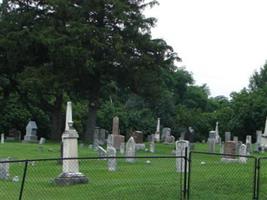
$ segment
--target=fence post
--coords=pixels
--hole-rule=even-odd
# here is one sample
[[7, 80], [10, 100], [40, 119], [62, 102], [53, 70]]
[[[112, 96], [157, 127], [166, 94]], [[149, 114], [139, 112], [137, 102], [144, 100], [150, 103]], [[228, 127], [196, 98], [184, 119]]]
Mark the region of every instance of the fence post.
[[190, 188], [190, 184], [191, 172], [191, 164], [192, 166], [191, 159], [192, 153], [190, 150], [189, 155], [189, 159], [188, 157], [189, 165], [188, 174], [188, 178], [187, 193], [187, 199], [189, 199]]
[[260, 169], [261, 163], [260, 165], [261, 158], [257, 158], [257, 179], [255, 185], [256, 183], [256, 187], [255, 196], [254, 196], [256, 200], [260, 199], [259, 198], [260, 189], [259, 191], [260, 185]]
[[188, 148], [186, 146], [185, 151], [185, 153], [184, 158], [183, 158], [185, 162], [184, 167], [184, 198], [183, 199], [185, 200], [186, 199], [187, 189], [187, 158], [188, 160], [187, 155]]
[[19, 200], [22, 200], [22, 197], [24, 189], [24, 185], [26, 177], [27, 169], [28, 165], [28, 161], [26, 159], [25, 163], [23, 175], [22, 181], [21, 185], [20, 192]]

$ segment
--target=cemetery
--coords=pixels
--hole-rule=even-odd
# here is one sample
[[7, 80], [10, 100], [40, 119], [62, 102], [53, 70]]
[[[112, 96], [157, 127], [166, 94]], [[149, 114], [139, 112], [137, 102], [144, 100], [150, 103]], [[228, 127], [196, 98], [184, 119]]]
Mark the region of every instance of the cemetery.
[[[48, 142], [42, 136], [37, 143], [37, 124], [31, 120], [26, 127], [26, 134], [23, 141], [11, 141], [5, 142], [4, 134], [1, 134], [0, 154], [2, 158], [0, 162], [0, 198], [21, 199], [35, 199], [37, 194], [42, 199], [80, 199], [88, 196], [92, 199], [159, 199], [163, 194], [165, 199], [206, 199], [210, 198], [219, 199], [235, 199], [239, 198], [246, 199], [253, 199], [257, 194], [253, 185], [260, 175], [260, 187], [258, 191], [260, 195], [255, 197], [261, 200], [266, 194], [262, 189], [267, 183], [262, 182], [267, 176], [267, 171], [264, 165], [266, 156], [264, 140], [260, 140], [266, 133], [266, 127], [263, 134], [260, 130], [256, 132], [257, 139], [255, 144], [252, 143], [251, 135], [247, 136], [243, 144], [236, 136], [232, 136], [230, 132], [224, 133], [224, 139], [220, 137], [218, 121], [214, 132], [210, 131], [206, 143], [194, 143], [182, 137], [189, 138], [194, 131], [190, 127], [187, 134], [182, 136], [177, 140], [172, 136], [171, 128], [160, 128], [160, 120], [158, 120], [155, 133], [160, 134], [160, 141], [157, 141], [154, 133], [144, 141], [144, 136], [141, 131], [134, 131], [127, 141], [119, 132], [119, 118], [115, 116], [112, 123], [112, 130], [110, 135], [102, 134], [98, 127], [96, 131], [94, 145], [78, 144], [79, 135], [73, 126], [74, 122], [72, 116], [72, 103], [67, 101], [65, 130], [62, 135], [62, 145], [54, 142]], [[258, 175], [253, 172], [260, 163], [256, 157], [262, 157], [261, 170]], [[227, 194], [231, 192], [231, 198]]]

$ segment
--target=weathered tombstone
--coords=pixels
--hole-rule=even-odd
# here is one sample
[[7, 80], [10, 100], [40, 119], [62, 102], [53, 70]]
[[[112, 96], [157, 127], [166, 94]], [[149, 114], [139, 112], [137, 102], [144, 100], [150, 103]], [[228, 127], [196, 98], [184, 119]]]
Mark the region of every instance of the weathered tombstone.
[[[178, 140], [180, 141], [176, 141], [176, 156], [179, 157], [183, 157], [181, 156], [185, 157], [185, 155], [188, 159], [189, 155], [189, 142], [185, 140]], [[188, 172], [189, 163], [188, 162], [185, 158], [176, 158], [176, 171], [179, 172], [183, 173], [184, 172]], [[185, 170], [185, 164], [187, 161], [187, 166]], [[186, 148], [187, 150], [187, 155], [186, 152]]]
[[185, 138], [185, 132], [183, 132], [185, 131], [181, 132], [181, 134], [179, 138], [179, 140], [184, 140]]
[[0, 162], [1, 160], [0, 167], [0, 179], [3, 180], [7, 180], [9, 177], [9, 159], [1, 159]]
[[224, 158], [229, 159], [236, 159], [236, 156], [234, 156], [236, 153], [236, 142], [232, 141], [228, 141], [224, 143], [224, 154], [230, 154], [228, 155], [224, 155]]
[[127, 158], [130, 157], [135, 157], [135, 142], [133, 137], [130, 137], [126, 144], [126, 162], [130, 162], [131, 163], [135, 162], [135, 158]]
[[208, 138], [208, 152], [211, 153], [215, 153], [216, 151], [216, 139], [214, 138]]
[[231, 141], [231, 132], [225, 132], [225, 142], [230, 141]]
[[164, 144], [173, 144], [175, 141], [175, 137], [172, 135], [168, 136], [165, 138]]
[[141, 131], [134, 131], [132, 134], [132, 136], [137, 144], [143, 144], [144, 143], [143, 138], [143, 132]]
[[5, 133], [2, 133], [1, 136], [1, 144], [4, 144], [4, 139], [5, 141], [4, 134]]
[[157, 126], [155, 134], [155, 142], [160, 142], [160, 118], [158, 118], [157, 122]]
[[125, 151], [125, 143], [121, 143], [120, 148], [120, 153], [124, 155]]
[[263, 150], [267, 149], [267, 116], [266, 118], [264, 132], [262, 135], [261, 140], [261, 146], [262, 150]]
[[258, 130], [256, 132], [256, 139], [255, 150], [256, 152], [260, 152], [261, 150], [261, 145], [262, 131]]
[[29, 121], [26, 127], [26, 135], [24, 136], [24, 140], [22, 141], [27, 142], [37, 142], [35, 143], [39, 142], [37, 140], [37, 130], [38, 128], [35, 121]]
[[224, 152], [224, 143], [223, 141], [220, 145], [220, 153], [223, 154]]
[[107, 155], [108, 157], [112, 157], [113, 158], [108, 158], [108, 171], [116, 171], [117, 166], [117, 162], [115, 156], [116, 158], [116, 149], [114, 147], [110, 146], [108, 146], [107, 149]]
[[[63, 134], [62, 133], [63, 151], [63, 158], [77, 158], [78, 156], [78, 138], [79, 136], [77, 132], [73, 127], [72, 114], [72, 107], [71, 102], [67, 102], [66, 117], [65, 130]], [[55, 180], [55, 183], [59, 185], [68, 185], [86, 183], [88, 182], [88, 178], [83, 174], [79, 171], [79, 163], [77, 159], [63, 159], [62, 172]]]
[[216, 139], [216, 143], [219, 143], [220, 142], [219, 129], [219, 122], [216, 122], [216, 126], [215, 131], [216, 135], [215, 137]]
[[241, 163], [246, 163], [247, 162], [247, 158], [246, 157], [242, 157], [242, 156], [246, 156], [247, 155], [247, 151], [246, 146], [245, 144], [242, 144], [239, 149], [239, 156], [240, 154], [239, 161]]
[[235, 136], [233, 137], [233, 141], [237, 143], [238, 142], [238, 138], [239, 137]]
[[246, 138], [246, 145], [247, 153], [250, 154], [252, 153], [252, 139], [251, 135], [247, 135]]
[[193, 144], [194, 137], [194, 133], [195, 133], [194, 129], [190, 126], [185, 134], [185, 138], [184, 136], [185, 140], [189, 141], [190, 146], [192, 144]]
[[105, 160], [107, 159], [103, 158], [107, 156], [107, 151], [103, 148], [100, 146], [98, 146], [97, 149], [98, 156], [101, 160]]
[[118, 149], [119, 151], [121, 143], [124, 143], [125, 137], [123, 135], [119, 135], [119, 118], [117, 116], [113, 118], [112, 134], [111, 138], [112, 136], [111, 142], [112, 140], [112, 145], [116, 150]]
[[155, 135], [153, 134], [147, 136], [147, 140], [148, 142], [152, 142], [153, 141], [154, 143], [155, 139]]
[[41, 145], [45, 144], [46, 140], [45, 138], [41, 137], [39, 141], [40, 146]]
[[146, 147], [144, 143], [142, 144], [135, 144], [135, 149], [136, 151], [141, 150], [145, 150]]
[[170, 136], [171, 134], [171, 129], [167, 127], [164, 127], [162, 130], [161, 141], [165, 141], [165, 138]]
[[152, 153], [156, 152], [155, 151], [155, 145], [154, 141], [153, 141], [149, 143], [149, 151]]

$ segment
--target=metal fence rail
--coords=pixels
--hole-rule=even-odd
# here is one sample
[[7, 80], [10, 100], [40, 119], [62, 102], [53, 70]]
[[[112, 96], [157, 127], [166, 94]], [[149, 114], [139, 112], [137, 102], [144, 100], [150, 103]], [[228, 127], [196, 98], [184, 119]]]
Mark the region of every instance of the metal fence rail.
[[65, 186], [55, 184], [55, 179], [62, 171], [62, 165], [57, 162], [61, 159], [42, 159], [15, 161], [1, 161], [0, 165], [9, 164], [9, 176], [5, 179], [0, 179], [0, 199], [24, 199], [28, 200], [35, 199], [41, 200], [80, 199], [117, 199], [145, 200], [166, 199], [184, 199], [185, 193], [184, 182], [185, 178], [184, 173], [180, 173], [176, 172], [176, 158], [187, 159], [183, 157], [170, 156], [166, 157], [130, 157], [136, 160], [133, 164], [126, 162], [126, 157], [116, 157], [117, 163], [117, 171], [108, 171], [108, 169], [106, 157], [70, 158], [67, 160], [75, 159], [79, 159], [79, 169], [89, 180], [87, 184], [81, 184]]

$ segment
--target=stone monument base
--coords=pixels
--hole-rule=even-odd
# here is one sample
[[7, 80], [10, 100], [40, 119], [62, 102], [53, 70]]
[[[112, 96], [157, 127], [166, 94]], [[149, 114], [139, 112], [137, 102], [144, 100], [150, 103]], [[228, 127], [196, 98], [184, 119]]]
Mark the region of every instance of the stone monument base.
[[28, 136], [30, 135], [25, 135], [24, 138], [23, 142], [25, 143], [29, 142], [30, 143], [37, 143], [38, 141], [38, 140], [37, 136], [31, 136], [33, 135]]
[[236, 159], [230, 158], [221, 158], [221, 161], [225, 163], [235, 163], [239, 162], [239, 160], [237, 157]]
[[84, 175], [82, 173], [78, 172], [79, 173], [62, 173], [55, 179], [55, 183], [58, 185], [69, 185], [80, 184], [84, 184], [88, 183], [88, 178]]

